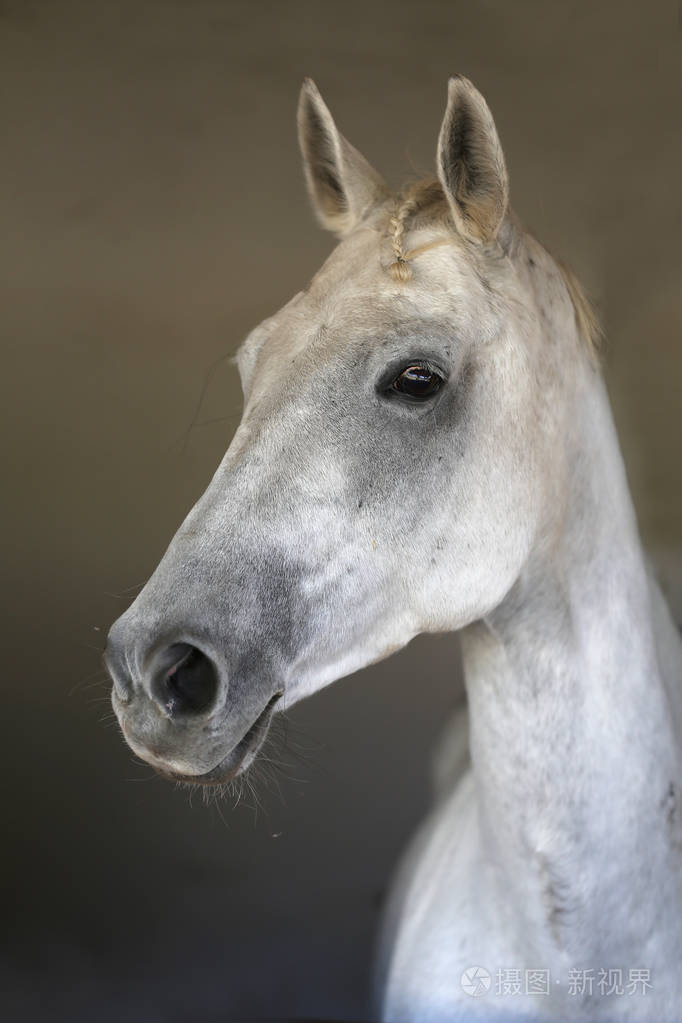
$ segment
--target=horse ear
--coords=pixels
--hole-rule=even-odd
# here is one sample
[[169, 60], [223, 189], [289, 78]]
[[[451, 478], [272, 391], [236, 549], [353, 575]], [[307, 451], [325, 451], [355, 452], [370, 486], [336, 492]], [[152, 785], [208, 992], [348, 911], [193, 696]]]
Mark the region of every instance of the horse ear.
[[306, 78], [301, 89], [298, 111], [298, 132], [307, 186], [316, 215], [323, 226], [339, 235], [345, 235], [359, 223], [372, 206], [389, 194], [389, 190], [381, 177], [358, 151], [339, 132], [329, 111], [312, 80]]
[[489, 243], [495, 239], [505, 216], [508, 204], [508, 178], [500, 142], [491, 113], [483, 97], [466, 77], [458, 75], [449, 79], [447, 107], [439, 137], [437, 156], [438, 176], [449, 202], [457, 229], [465, 238], [480, 243]]

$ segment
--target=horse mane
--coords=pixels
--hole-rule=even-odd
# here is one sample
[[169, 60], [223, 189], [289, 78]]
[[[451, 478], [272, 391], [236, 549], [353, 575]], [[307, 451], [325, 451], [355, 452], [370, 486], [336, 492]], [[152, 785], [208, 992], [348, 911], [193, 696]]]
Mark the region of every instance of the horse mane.
[[588, 298], [580, 282], [570, 267], [560, 260], [554, 257], [572, 303], [579, 335], [585, 343], [590, 357], [595, 364], [599, 366], [603, 336], [603, 330], [595, 310]]
[[[405, 235], [409, 226], [425, 226], [440, 220], [450, 233], [455, 231], [447, 199], [437, 178], [427, 178], [412, 183], [401, 189], [396, 198], [389, 221], [390, 237], [395, 259], [388, 269], [395, 281], [406, 282], [412, 278], [413, 272], [410, 261], [429, 249], [449, 243], [450, 238], [442, 238], [408, 251], [405, 250]], [[591, 360], [597, 365], [599, 364], [603, 331], [596, 312], [574, 272], [567, 264], [551, 255], [557, 266], [573, 307], [578, 333], [586, 347]], [[514, 218], [522, 233], [527, 233], [520, 226]]]

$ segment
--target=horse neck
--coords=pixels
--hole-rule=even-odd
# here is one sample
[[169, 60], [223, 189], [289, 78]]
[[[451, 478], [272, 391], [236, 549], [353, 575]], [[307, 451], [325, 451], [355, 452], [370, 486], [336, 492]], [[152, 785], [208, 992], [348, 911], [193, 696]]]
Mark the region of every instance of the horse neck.
[[539, 539], [518, 581], [499, 607], [462, 633], [463, 662], [470, 707], [471, 750], [482, 839], [508, 894], [516, 892], [521, 919], [536, 913], [540, 927], [555, 932], [561, 919], [560, 890], [592, 907], [594, 936], [600, 933], [596, 918], [613, 910], [611, 925], [626, 935], [633, 917], [632, 882], [618, 886], [618, 875], [631, 878], [639, 870], [670, 872], [671, 827], [679, 828], [680, 771], [679, 638], [647, 570], [603, 381], [585, 362], [583, 380], [572, 413], [574, 450], [567, 452], [570, 471], [560, 525]]

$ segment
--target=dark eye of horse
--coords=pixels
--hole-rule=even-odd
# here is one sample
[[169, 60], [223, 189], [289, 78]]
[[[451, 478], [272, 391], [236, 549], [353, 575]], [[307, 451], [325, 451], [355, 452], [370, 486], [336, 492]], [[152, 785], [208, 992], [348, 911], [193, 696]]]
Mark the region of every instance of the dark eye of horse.
[[437, 373], [422, 364], [415, 364], [406, 367], [392, 383], [391, 390], [408, 396], [413, 399], [424, 400], [434, 395], [440, 388], [444, 379]]

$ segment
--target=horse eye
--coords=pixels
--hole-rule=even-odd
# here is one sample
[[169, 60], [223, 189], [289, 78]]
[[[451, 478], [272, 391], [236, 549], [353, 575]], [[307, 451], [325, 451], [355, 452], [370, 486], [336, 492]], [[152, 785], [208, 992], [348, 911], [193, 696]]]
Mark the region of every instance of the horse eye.
[[403, 394], [415, 399], [425, 399], [434, 395], [440, 388], [444, 379], [437, 373], [425, 366], [420, 364], [407, 366], [392, 383], [390, 390]]

